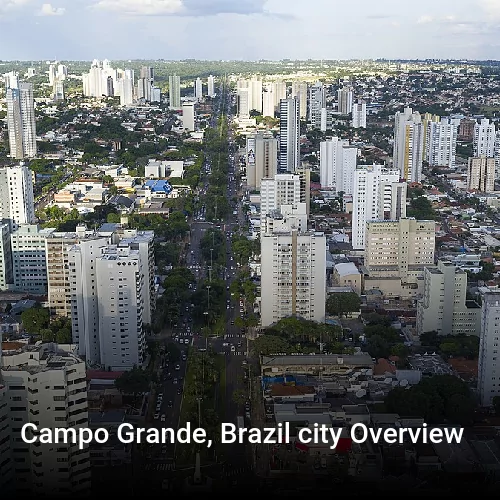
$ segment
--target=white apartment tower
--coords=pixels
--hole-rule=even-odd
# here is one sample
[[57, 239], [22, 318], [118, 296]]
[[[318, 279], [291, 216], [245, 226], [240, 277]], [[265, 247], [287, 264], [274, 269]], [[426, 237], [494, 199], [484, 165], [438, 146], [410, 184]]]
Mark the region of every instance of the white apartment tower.
[[308, 120], [313, 128], [321, 128], [321, 121], [322, 109], [324, 109], [326, 105], [325, 90], [322, 82], [317, 82], [309, 88], [309, 97], [308, 116]]
[[12, 254], [10, 234], [10, 227], [8, 223], [0, 224], [0, 291], [6, 291], [13, 282], [13, 275]]
[[250, 115], [251, 107], [251, 95], [249, 87], [243, 87], [238, 89], [237, 94], [237, 106], [238, 118], [243, 119], [248, 119]]
[[477, 335], [478, 331], [480, 315], [479, 307], [476, 302], [467, 300], [467, 272], [447, 261], [438, 261], [437, 267], [427, 267], [424, 272], [424, 282], [423, 293], [417, 304], [417, 318], [416, 327], [418, 335], [435, 330], [441, 335], [456, 335], [460, 334]]
[[293, 98], [291, 99], [282, 99], [279, 106], [280, 122], [279, 149], [279, 172], [289, 172], [294, 173], [299, 169], [300, 163], [300, 105], [297, 99]]
[[215, 77], [211, 75], [208, 76], [207, 85], [207, 92], [208, 96], [212, 98], [213, 97], [215, 96]]
[[483, 156], [481, 157], [468, 158], [468, 174], [467, 178], [468, 182], [468, 190], [486, 193], [495, 191], [495, 159]]
[[482, 306], [480, 320], [480, 339], [478, 369], [478, 390], [480, 397], [480, 402], [482, 406], [487, 407], [492, 405], [493, 398], [500, 395], [500, 368], [498, 360], [498, 348], [500, 337], [500, 292], [497, 290], [487, 292], [482, 295]]
[[316, 233], [310, 232], [300, 233], [296, 230], [265, 235], [261, 238], [261, 267], [262, 271], [261, 298], [261, 327], [268, 327], [283, 318], [294, 316], [318, 322], [324, 322], [325, 318], [326, 286], [326, 239], [323, 233]]
[[195, 81], [194, 86], [194, 95], [195, 97], [198, 101], [203, 99], [203, 84], [202, 79], [198, 77]]
[[300, 110], [300, 118], [305, 120], [307, 117], [307, 107], [308, 87], [306, 82], [294, 81], [293, 80], [291, 90], [291, 97], [299, 100], [300, 106], [299, 104]]
[[[107, 60], [102, 61], [102, 63], [98, 60], [94, 60], [88, 73], [82, 75], [83, 81], [83, 92], [86, 97], [95, 97], [99, 98], [103, 96], [108, 96], [112, 95], [109, 93], [110, 87], [108, 84], [108, 79], [110, 76], [114, 84], [118, 82], [118, 71], [112, 68], [109, 61]], [[132, 87], [134, 79], [132, 74]]]
[[262, 178], [273, 178], [277, 174], [278, 156], [278, 140], [271, 135], [256, 134], [247, 138], [247, 185], [255, 189], [259, 190], [261, 185]]
[[181, 107], [180, 79], [180, 77], [176, 75], [170, 75], [169, 78], [169, 105], [171, 109], [180, 109]]
[[130, 70], [125, 70], [123, 77], [117, 80], [117, 93], [120, 98], [120, 106], [131, 106], [134, 101], [134, 85], [133, 72]]
[[373, 220], [398, 220], [406, 216], [406, 182], [400, 182], [399, 170], [388, 170], [379, 165], [359, 166], [354, 173], [353, 196], [352, 231], [352, 245], [354, 250], [365, 250], [366, 222]]
[[[275, 97], [275, 93], [274, 88], [272, 84], [265, 84], [262, 95], [262, 112], [263, 116], [269, 116], [274, 118], [276, 112]], [[306, 100], [306, 107], [307, 105], [307, 98]]]
[[195, 102], [184, 102], [182, 105], [182, 124], [185, 131], [191, 132], [195, 130]]
[[338, 103], [338, 111], [340, 114], [347, 115], [352, 112], [353, 100], [353, 93], [352, 89], [348, 88], [342, 88], [337, 91]]
[[366, 102], [361, 100], [360, 99], [357, 103], [353, 104], [352, 111], [352, 128], [366, 128]]
[[473, 144], [473, 153], [475, 157], [484, 156], [489, 158], [494, 157], [495, 151], [494, 152], [495, 140], [495, 127], [494, 123], [490, 123], [490, 120], [485, 118], [480, 121], [480, 123], [476, 123], [474, 127]]
[[320, 183], [322, 188], [335, 189], [337, 193], [342, 191], [345, 194], [353, 194], [353, 187], [354, 173], [356, 169], [358, 149], [349, 145], [349, 141], [334, 137], [320, 143]]
[[26, 224], [32, 224], [35, 219], [33, 185], [33, 175], [31, 170], [22, 164], [17, 166], [7, 167], [0, 168], [0, 220], [9, 224], [11, 231], [15, 230], [19, 225]]
[[39, 428], [71, 428], [77, 430], [88, 427], [87, 385], [85, 363], [70, 350], [70, 346], [59, 346], [55, 344], [44, 344], [35, 346], [29, 346], [17, 351], [4, 352], [1, 357], [1, 377], [6, 387], [9, 399], [10, 427], [10, 444], [16, 489], [16, 497], [26, 497], [32, 495], [37, 498], [48, 496], [57, 497], [62, 495], [83, 496], [90, 493], [91, 479], [89, 447], [84, 444], [81, 450], [78, 440], [73, 444], [41, 445], [24, 443], [21, 438], [22, 423], [32, 423]]
[[7, 120], [10, 152], [10, 157], [18, 159], [31, 158], [35, 157], [37, 153], [35, 111], [34, 107], [33, 86], [31, 83], [18, 83], [17, 88], [9, 87], [6, 90]]
[[450, 119], [443, 119], [438, 122], [432, 121], [428, 122], [426, 127], [425, 154], [430, 167], [439, 166], [451, 168], [455, 166], [456, 147], [458, 128]]
[[54, 81], [53, 88], [53, 92], [52, 97], [54, 101], [61, 101], [65, 100], [64, 82], [59, 77]]
[[397, 112], [395, 118], [394, 141], [394, 153], [393, 157], [394, 163], [394, 168], [399, 169], [400, 173], [400, 177], [404, 179], [408, 182], [421, 182], [422, 170], [424, 136], [423, 132], [424, 128], [420, 114], [417, 112], [413, 112], [411, 108], [405, 108], [403, 112]]

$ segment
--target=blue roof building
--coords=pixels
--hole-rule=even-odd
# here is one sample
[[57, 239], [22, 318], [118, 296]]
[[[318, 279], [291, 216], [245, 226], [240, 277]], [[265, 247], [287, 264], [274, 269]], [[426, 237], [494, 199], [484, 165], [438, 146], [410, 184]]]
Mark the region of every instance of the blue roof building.
[[173, 187], [165, 180], [147, 180], [144, 186], [148, 188], [154, 193], [163, 193], [167, 195], [171, 193], [173, 189]]

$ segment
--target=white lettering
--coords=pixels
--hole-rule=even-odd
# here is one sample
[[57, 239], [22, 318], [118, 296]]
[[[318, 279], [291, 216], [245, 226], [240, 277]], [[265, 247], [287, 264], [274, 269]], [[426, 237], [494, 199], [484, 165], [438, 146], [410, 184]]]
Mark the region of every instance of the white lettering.
[[333, 443], [330, 447], [332, 450], [336, 448], [339, 442], [341, 436], [342, 430], [342, 428], [330, 428], [328, 429], [333, 442]]
[[463, 428], [458, 429], [454, 428], [450, 429], [445, 427], [444, 432], [444, 433], [446, 437], [446, 442], [449, 443], [455, 443], [453, 442], [459, 443], [461, 442], [463, 434]]
[[[308, 428], [304, 427], [299, 430], [297, 436], [300, 442], [304, 444], [310, 444], [312, 440], [312, 430]], [[308, 435], [309, 436], [304, 436], [304, 434]]]
[[398, 433], [396, 429], [386, 429], [384, 433], [384, 441], [389, 444], [394, 444], [398, 442]]
[[352, 426], [351, 431], [351, 438], [354, 443], [359, 444], [363, 443], [367, 440], [368, 436], [368, 430], [365, 424], [361, 423], [357, 423]]
[[[95, 441], [100, 444], [102, 444], [106, 443], [109, 437], [107, 430], [102, 428], [98, 428], [95, 432], [94, 437]], [[99, 436], [102, 434], [102, 437]]]
[[[128, 423], [123, 423], [118, 427], [117, 432], [117, 437], [120, 442], [125, 444], [129, 444], [134, 442], [134, 431], [133, 433], [134, 428], [132, 424]], [[130, 432], [125, 432], [128, 431]]]
[[229, 423], [223, 423], [221, 427], [221, 443], [227, 444], [231, 444], [236, 442], [237, 437], [235, 432], [237, 427], [233, 424]]
[[34, 424], [30, 423], [26, 423], [28, 424], [24, 424], [21, 430], [21, 438], [25, 443], [30, 444], [36, 442], [37, 437], [32, 437], [30, 440], [26, 434], [26, 432], [29, 428], [33, 431], [37, 431], [37, 427]]
[[205, 443], [206, 439], [206, 432], [204, 429], [198, 428], [193, 431], [193, 439], [194, 443], [201, 444]]

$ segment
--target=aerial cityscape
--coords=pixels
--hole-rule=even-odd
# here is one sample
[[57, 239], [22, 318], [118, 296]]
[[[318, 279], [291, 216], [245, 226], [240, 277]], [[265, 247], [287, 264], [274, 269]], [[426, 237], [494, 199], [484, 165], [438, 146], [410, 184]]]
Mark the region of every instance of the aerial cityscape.
[[[369, 7], [351, 28], [380, 30], [371, 47], [352, 44], [320, 29], [315, 42], [289, 31], [306, 7], [292, 0], [287, 12], [283, 1], [106, 0], [64, 6], [12, 0], [0, 3], [0, 41], [6, 44], [0, 72], [0, 498], [87, 498], [105, 493], [129, 497], [229, 492], [270, 493], [276, 496], [399, 493], [415, 496], [500, 491], [500, 366], [497, 362], [500, 328], [500, 62], [493, 57], [500, 10], [497, 1], [463, 1], [476, 8], [468, 20], [449, 1], [434, 7], [426, 0], [412, 10]], [[63, 19], [75, 21], [80, 11], [100, 23], [108, 15], [108, 36], [91, 27], [81, 47]], [[4, 42], [20, 18], [47, 35], [31, 47]], [[275, 41], [268, 55], [259, 34], [274, 22], [277, 36], [292, 38], [278, 55]], [[406, 22], [428, 36], [419, 50], [412, 34], [397, 49], [398, 31]], [[161, 57], [162, 33], [143, 35], [162, 21], [170, 37], [180, 36]], [[327, 12], [357, 19], [343, 4], [319, 2]], [[186, 28], [208, 22], [186, 46]], [[254, 35], [246, 34], [249, 19], [262, 20]], [[139, 30], [122, 38], [124, 25]], [[385, 47], [392, 29], [395, 47]], [[49, 25], [66, 27], [56, 36]], [[63, 57], [45, 58], [56, 49]]]

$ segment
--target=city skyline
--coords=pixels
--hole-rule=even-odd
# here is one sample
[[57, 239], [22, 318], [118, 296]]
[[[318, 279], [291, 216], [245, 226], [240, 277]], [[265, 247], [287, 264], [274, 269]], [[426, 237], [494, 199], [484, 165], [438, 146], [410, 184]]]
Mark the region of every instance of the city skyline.
[[[447, 0], [438, 3], [426, 0], [410, 6], [399, 4], [393, 0], [384, 0], [375, 4], [365, 1], [354, 11], [349, 5], [338, 1], [319, 0], [313, 9], [298, 0], [240, 0], [236, 2], [225, 0], [154, 0], [146, 3], [141, 0], [55, 0], [51, 3], [41, 0], [0, 0], [0, 41], [4, 48], [3, 59], [29, 60], [34, 59], [85, 60], [108, 57], [112, 59], [166, 59], [173, 60], [191, 58], [211, 60], [227, 59], [246, 60], [271, 59], [356, 59], [389, 58], [494, 59], [498, 53], [498, 35], [500, 31], [500, 3], [494, 0], [465, 0], [459, 3]], [[20, 38], [16, 36], [21, 25], [31, 36]], [[74, 26], [85, 26], [84, 37], [81, 31]], [[227, 43], [231, 38], [245, 43]], [[287, 43], [274, 43], [278, 39], [286, 39]], [[309, 36], [314, 25], [314, 36]]]

